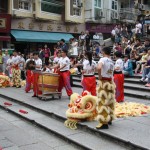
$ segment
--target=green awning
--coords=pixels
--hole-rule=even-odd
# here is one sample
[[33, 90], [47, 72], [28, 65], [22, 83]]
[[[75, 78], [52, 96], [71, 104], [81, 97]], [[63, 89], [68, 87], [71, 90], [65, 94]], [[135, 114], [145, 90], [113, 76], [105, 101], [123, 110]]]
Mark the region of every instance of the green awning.
[[57, 33], [43, 32], [29, 31], [15, 30], [11, 30], [11, 34], [13, 35], [16, 40], [17, 41], [32, 42], [39, 42], [52, 43], [56, 43], [62, 39], [63, 39], [67, 42], [69, 42], [69, 39], [74, 37], [70, 34], [66, 33]]

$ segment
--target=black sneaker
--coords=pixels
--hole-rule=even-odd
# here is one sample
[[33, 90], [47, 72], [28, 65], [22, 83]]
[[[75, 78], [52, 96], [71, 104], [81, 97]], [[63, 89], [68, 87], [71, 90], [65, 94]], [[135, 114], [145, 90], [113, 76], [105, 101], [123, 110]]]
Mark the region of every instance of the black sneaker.
[[21, 88], [21, 86], [17, 86], [19, 87], [15, 87], [17, 88]]
[[112, 121], [111, 121], [107, 123], [110, 125], [112, 125]]
[[108, 129], [108, 127], [109, 129], [108, 124], [104, 124], [100, 127], [96, 127], [96, 129]]

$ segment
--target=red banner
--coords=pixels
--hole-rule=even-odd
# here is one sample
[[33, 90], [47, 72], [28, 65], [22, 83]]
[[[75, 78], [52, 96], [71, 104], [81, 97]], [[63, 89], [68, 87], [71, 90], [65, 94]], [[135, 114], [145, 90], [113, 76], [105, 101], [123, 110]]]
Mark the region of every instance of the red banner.
[[9, 33], [11, 28], [11, 15], [9, 14], [0, 14], [0, 33]]

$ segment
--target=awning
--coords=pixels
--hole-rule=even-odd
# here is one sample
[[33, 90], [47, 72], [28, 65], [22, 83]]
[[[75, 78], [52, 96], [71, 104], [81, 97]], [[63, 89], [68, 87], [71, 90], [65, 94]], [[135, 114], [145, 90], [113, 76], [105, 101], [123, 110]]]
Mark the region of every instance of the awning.
[[13, 35], [16, 40], [17, 41], [32, 42], [40, 42], [51, 43], [55, 43], [61, 40], [62, 39], [63, 39], [67, 42], [69, 42], [69, 39], [74, 37], [70, 34], [64, 33], [55, 33], [45, 32], [29, 31], [15, 30], [11, 30], [11, 34]]
[[0, 41], [10, 41], [11, 39], [11, 37], [9, 36], [0, 36]]

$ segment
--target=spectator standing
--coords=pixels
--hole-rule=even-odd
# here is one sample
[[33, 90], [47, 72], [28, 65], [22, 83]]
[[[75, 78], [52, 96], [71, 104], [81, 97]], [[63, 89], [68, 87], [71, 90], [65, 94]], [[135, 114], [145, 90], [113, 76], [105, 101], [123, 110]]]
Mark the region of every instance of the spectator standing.
[[79, 37], [79, 46], [84, 46], [84, 42], [86, 34], [85, 36], [84, 32], [81, 32], [81, 35]]
[[25, 80], [25, 60], [22, 53], [21, 55], [20, 53], [20, 59], [21, 63], [19, 65], [21, 72], [21, 79], [24, 80]]
[[44, 51], [45, 65], [49, 65], [49, 58], [51, 55], [50, 49], [46, 46], [48, 45], [46, 43], [43, 50]]
[[3, 71], [8, 77], [8, 72], [6, 68], [7, 66], [7, 62], [10, 56], [9, 57], [8, 50], [5, 50], [5, 55], [3, 57]]
[[40, 45], [38, 49], [39, 49], [39, 57], [42, 61], [43, 64], [45, 60], [44, 55], [45, 57], [44, 52], [44, 51]]
[[9, 76], [11, 80], [12, 76], [12, 60], [13, 54], [10, 54], [10, 56], [8, 60], [7, 61], [7, 68], [6, 68], [8, 72], [8, 76]]
[[135, 30], [136, 38], [140, 39], [142, 34], [142, 25], [138, 20], [136, 21]]
[[0, 73], [4, 72], [3, 71], [3, 61], [2, 50], [0, 50]]
[[86, 51], [90, 51], [91, 43], [91, 37], [88, 30], [87, 32], [86, 30], [85, 43], [85, 49]]
[[72, 45], [71, 43], [73, 52], [71, 56], [73, 56], [75, 58], [79, 57], [78, 56], [78, 43], [74, 37], [72, 40]]

